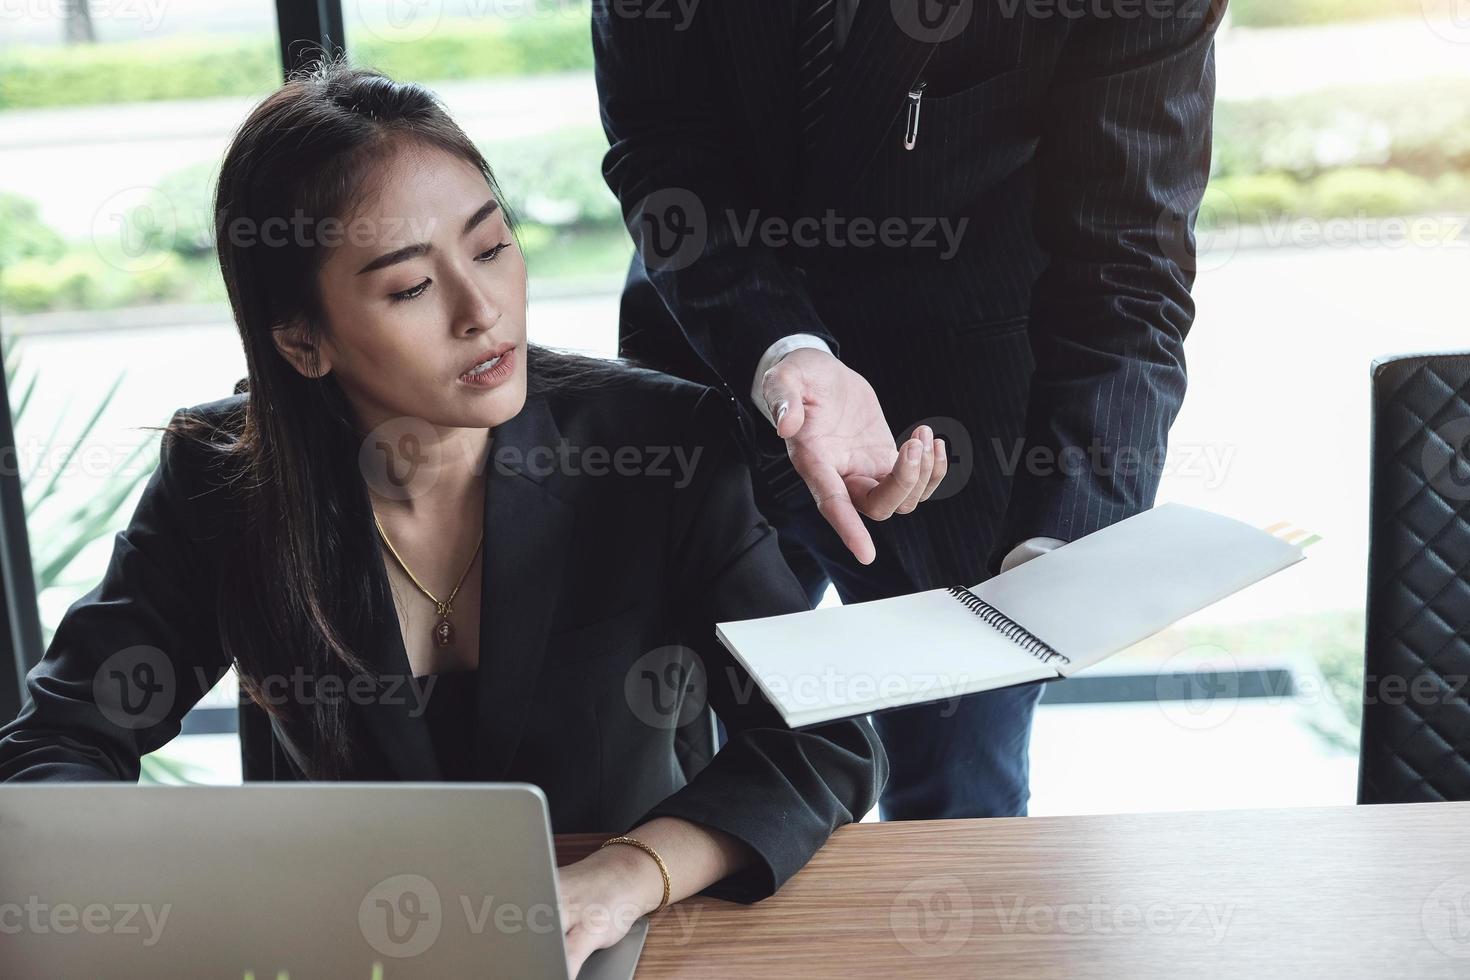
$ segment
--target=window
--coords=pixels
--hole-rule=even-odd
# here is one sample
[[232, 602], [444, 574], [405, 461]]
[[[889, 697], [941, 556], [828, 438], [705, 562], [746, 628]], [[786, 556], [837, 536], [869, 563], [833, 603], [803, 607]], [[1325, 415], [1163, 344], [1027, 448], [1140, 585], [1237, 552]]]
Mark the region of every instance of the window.
[[[1457, 312], [1470, 233], [1470, 31], [1450, 0], [1232, 0], [1216, 43], [1218, 80], [1211, 182], [1199, 218], [1195, 321], [1186, 345], [1191, 387], [1172, 433], [1159, 496], [1267, 525], [1286, 520], [1322, 537], [1304, 563], [1194, 617], [1108, 662], [1114, 686], [1052, 685], [1032, 736], [1033, 813], [1350, 802], [1354, 794], [1361, 687], [1369, 445], [1368, 364], [1377, 355], [1465, 346]], [[209, 221], [214, 173], [235, 125], [281, 79], [283, 39], [336, 37], [355, 62], [431, 88], [486, 155], [516, 216], [531, 275], [531, 339], [607, 355], [616, 351], [619, 292], [633, 247], [600, 171], [606, 144], [598, 114], [586, 0], [324, 5], [326, 26], [288, 2], [105, 4], [101, 2], [7, 7], [0, 61], [0, 325], [43, 647], [67, 606], [96, 584], [156, 458], [157, 434], [136, 427], [164, 422], [175, 408], [228, 395], [246, 368], [218, 274]], [[181, 737], [149, 761], [149, 777], [237, 781], [233, 678], [226, 678]]]

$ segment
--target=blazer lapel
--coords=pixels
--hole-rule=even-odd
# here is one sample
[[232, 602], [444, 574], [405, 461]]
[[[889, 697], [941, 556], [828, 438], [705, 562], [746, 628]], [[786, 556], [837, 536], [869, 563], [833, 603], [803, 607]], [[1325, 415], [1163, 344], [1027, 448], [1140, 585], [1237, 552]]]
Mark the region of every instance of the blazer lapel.
[[[932, 55], [936, 44], [918, 39], [897, 24], [890, 0], [863, 0], [858, 5], [849, 32], [835, 68], [833, 87], [826, 112], [819, 126], [818, 142], [804, 173], [800, 196], [803, 211], [811, 212], [831, 205], [862, 171], [897, 117], [907, 112], [908, 94]], [[957, 16], [964, 4], [950, 4], [949, 18]]]
[[[516, 750], [527, 719], [560, 586], [572, 521], [572, 507], [552, 493], [558, 480], [555, 472], [545, 472], [556, 457], [530, 454], [539, 445], [553, 451], [561, 438], [544, 398], [532, 394], [519, 414], [494, 430], [486, 472], [477, 697], [478, 722], [474, 734], [482, 780], [502, 779]], [[423, 694], [432, 695], [432, 686], [413, 681], [380, 547], [373, 529], [375, 612], [367, 658], [390, 683], [382, 695], [361, 705], [361, 720], [387, 762], [387, 778], [408, 781], [438, 781], [443, 779], [423, 712]]]
[[[360, 719], [385, 759], [388, 771], [381, 778], [406, 781], [439, 781], [442, 776], [423, 711], [425, 691], [432, 696], [433, 687], [413, 679], [378, 537], [369, 516], [364, 533], [373, 536], [369, 553], [376, 557], [370, 566], [375, 597], [373, 621], [370, 626], [366, 661], [377, 669], [381, 683], [377, 695], [359, 704]], [[363, 506], [369, 506], [365, 488]]]
[[574, 508], [554, 492], [563, 483], [551, 463], [561, 436], [543, 396], [531, 395], [521, 413], [494, 430], [490, 463], [487, 468], [481, 598], [477, 749], [481, 779], [504, 780], [527, 723], [533, 691], [542, 667], [546, 639], [561, 590], [563, 571], [571, 540]]

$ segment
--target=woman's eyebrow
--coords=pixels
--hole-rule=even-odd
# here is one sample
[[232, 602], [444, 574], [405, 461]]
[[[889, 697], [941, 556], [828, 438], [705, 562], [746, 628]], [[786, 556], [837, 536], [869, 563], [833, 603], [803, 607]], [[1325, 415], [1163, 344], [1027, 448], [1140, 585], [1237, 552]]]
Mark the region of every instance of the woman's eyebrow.
[[[375, 258], [358, 270], [357, 275], [373, 272], [391, 265], [427, 254], [433, 251], [433, 244], [425, 242], [420, 242], [403, 247]], [[495, 212], [500, 206], [498, 200], [490, 198], [465, 220], [461, 234], [466, 235]]]

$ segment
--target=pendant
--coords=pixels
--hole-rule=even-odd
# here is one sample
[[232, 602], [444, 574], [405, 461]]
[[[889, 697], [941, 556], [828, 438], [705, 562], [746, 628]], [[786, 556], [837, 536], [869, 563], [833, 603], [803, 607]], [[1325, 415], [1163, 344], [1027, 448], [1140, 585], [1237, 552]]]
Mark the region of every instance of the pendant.
[[448, 617], [452, 612], [452, 606], [442, 602], [437, 604], [437, 612], [440, 618], [432, 630], [435, 644], [441, 648], [449, 646], [453, 639], [454, 633], [453, 627]]

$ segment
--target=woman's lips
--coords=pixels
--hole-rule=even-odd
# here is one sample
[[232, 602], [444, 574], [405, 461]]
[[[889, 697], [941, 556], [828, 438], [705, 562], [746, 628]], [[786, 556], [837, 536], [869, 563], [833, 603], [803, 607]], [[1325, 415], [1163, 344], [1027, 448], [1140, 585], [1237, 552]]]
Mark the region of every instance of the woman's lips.
[[465, 364], [461, 377], [471, 372], [480, 364], [515, 349], [517, 345], [512, 342], [502, 342], [484, 350], [472, 360]]
[[467, 372], [459, 377], [460, 383], [477, 388], [493, 388], [504, 382], [513, 374], [515, 367], [516, 348], [512, 346], [499, 356], [499, 360], [491, 367], [474, 376]]

